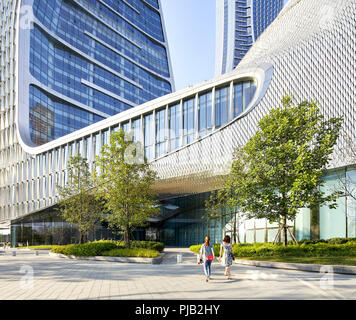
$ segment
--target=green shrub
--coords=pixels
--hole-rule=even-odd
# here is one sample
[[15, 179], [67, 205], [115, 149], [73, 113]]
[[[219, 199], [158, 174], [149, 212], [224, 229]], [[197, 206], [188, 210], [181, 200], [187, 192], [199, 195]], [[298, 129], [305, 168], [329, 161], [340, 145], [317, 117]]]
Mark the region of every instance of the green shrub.
[[118, 248], [102, 252], [102, 256], [121, 257], [137, 257], [152, 258], [156, 258], [160, 253], [159, 251], [150, 249], [142, 248], [132, 248], [128, 249], [124, 248]]
[[161, 252], [163, 251], [165, 246], [164, 245], [162, 242], [150, 241], [132, 241], [131, 243], [133, 248], [142, 248], [154, 250]]
[[320, 243], [311, 244], [307, 242], [304, 242], [300, 245], [290, 245], [285, 247], [280, 245], [274, 245], [269, 243], [256, 245], [245, 245], [237, 244], [233, 246], [233, 252], [236, 257], [260, 257], [264, 256], [266, 257], [270, 256], [279, 257], [289, 257], [293, 256], [296, 257], [322, 257], [345, 256], [356, 256], [356, 242], [349, 241], [343, 244], [332, 244], [320, 242]]
[[51, 249], [51, 253], [52, 252], [60, 254], [67, 254], [65, 253], [67, 249], [75, 245], [73, 244], [68, 244], [70, 245], [65, 245], [55, 246]]
[[[246, 243], [233, 245], [233, 250], [235, 257], [325, 257], [348, 256], [356, 256], [356, 238], [333, 238], [335, 239], [323, 240], [301, 240], [299, 245], [291, 244], [285, 247], [281, 244], [265, 243]], [[190, 246], [191, 252], [199, 253], [202, 244]], [[214, 249], [216, 257], [219, 254], [220, 246], [219, 244], [214, 244]]]
[[327, 241], [330, 244], [344, 244], [349, 242], [352, 241], [352, 238], [332, 238]]
[[[133, 248], [142, 248], [156, 250], [162, 253], [165, 247], [164, 243], [160, 242], [152, 241], [130, 241], [130, 247]], [[114, 241], [112, 242], [116, 243], [117, 247], [121, 248], [125, 248], [125, 242], [123, 241]]]
[[96, 256], [101, 255], [102, 252], [117, 248], [116, 244], [108, 241], [95, 241], [97, 242], [93, 242], [82, 244], [74, 244], [63, 246], [59, 246], [52, 248], [51, 252], [59, 253], [67, 255], [80, 256]]
[[[120, 250], [125, 248], [125, 242], [120, 241], [108, 240], [101, 240], [82, 244], [74, 244], [62, 246], [53, 246], [51, 251], [55, 253], [59, 253], [67, 255], [80, 256], [98, 256], [103, 255], [103, 252], [108, 252], [115, 249], [120, 249]], [[133, 252], [142, 252], [143, 256], [147, 250], [152, 250], [147, 252], [152, 252], [154, 251], [158, 252], [158, 254], [164, 250], [164, 244], [160, 242], [148, 241], [131, 241], [131, 249], [138, 249]]]

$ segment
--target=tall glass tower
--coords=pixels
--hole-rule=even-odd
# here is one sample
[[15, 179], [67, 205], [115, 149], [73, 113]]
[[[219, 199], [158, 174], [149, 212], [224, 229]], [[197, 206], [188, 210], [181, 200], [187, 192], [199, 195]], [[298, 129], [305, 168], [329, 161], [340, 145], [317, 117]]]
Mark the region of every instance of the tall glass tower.
[[20, 119], [19, 128], [21, 136], [25, 143], [32, 146], [41, 145], [103, 119], [121, 112], [163, 95], [170, 93], [174, 90], [167, 42], [159, 0], [23, 0], [18, 2], [19, 23], [18, 44], [19, 55], [18, 64], [18, 72], [19, 86], [18, 90]]
[[236, 67], [259, 36], [274, 20], [278, 15], [284, 5], [284, 0], [216, 0], [216, 56], [215, 75], [217, 76], [231, 71]]

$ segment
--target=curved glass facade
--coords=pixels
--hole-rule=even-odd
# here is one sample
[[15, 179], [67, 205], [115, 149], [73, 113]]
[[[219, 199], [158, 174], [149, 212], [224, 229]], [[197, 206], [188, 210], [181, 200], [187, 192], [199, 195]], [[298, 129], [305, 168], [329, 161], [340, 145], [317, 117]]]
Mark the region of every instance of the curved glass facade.
[[[350, 88], [354, 88], [354, 52], [345, 49], [341, 42], [350, 43], [349, 49], [354, 46], [354, 14], [356, 9], [354, 0], [310, 0], [296, 1], [284, 10], [272, 27], [267, 29], [264, 35], [234, 72], [152, 101], [116, 115], [41, 146], [34, 147], [21, 137], [29, 137], [29, 123], [36, 118], [38, 126], [31, 129], [48, 135], [56, 134], [52, 124], [60, 123], [63, 127], [72, 125], [71, 116], [82, 125], [91, 120], [90, 115], [106, 118], [114, 99], [130, 105], [130, 101], [104, 88], [93, 80], [111, 84], [109, 74], [140, 89], [140, 79], [132, 79], [102, 62], [84, 47], [99, 43], [128, 59], [128, 51], [122, 52], [114, 43], [107, 45], [110, 39], [102, 40], [94, 33], [103, 26], [138, 51], [145, 49], [140, 37], [135, 37], [138, 31], [153, 43], [153, 36], [138, 27], [131, 33], [122, 27], [130, 25], [129, 19], [120, 25], [97, 10], [97, 1], [47, 1], [59, 12], [58, 2], [76, 9], [98, 27], [84, 34], [90, 37], [89, 42], [82, 41], [83, 49], [77, 49], [78, 42], [56, 32], [50, 25], [59, 15], [53, 14], [44, 25], [36, 16], [33, 29], [25, 30], [16, 18], [25, 16], [18, 9], [18, 0], [0, 1], [0, 112], [0, 235], [9, 238], [11, 224], [11, 238], [13, 245], [27, 240], [41, 242], [62, 241], [58, 230], [68, 235], [68, 242], [74, 242], [69, 226], [58, 221], [51, 210], [59, 200], [56, 185], [64, 185], [67, 180], [67, 164], [70, 155], [81, 154], [88, 159], [91, 170], [103, 144], [108, 142], [111, 133], [123, 128], [136, 141], [143, 142], [144, 150], [159, 178], [156, 185], [163, 208], [163, 215], [154, 220], [148, 234], [154, 238], [155, 224], [163, 231], [157, 235], [172, 245], [200, 243], [203, 235], [210, 234], [215, 242], [221, 240], [221, 235], [228, 232], [236, 219], [207, 222], [203, 220], [205, 194], [215, 188], [229, 171], [234, 148], [243, 144], [256, 132], [258, 121], [274, 107], [280, 105], [281, 97], [292, 88], [296, 101], [302, 101], [309, 96], [319, 102], [326, 116], [344, 116], [344, 125], [325, 177], [325, 191], [341, 179], [355, 186], [355, 173], [354, 158], [350, 158], [347, 137], [354, 141], [355, 96]], [[339, 206], [336, 211], [321, 207], [316, 210], [303, 209], [295, 222], [291, 222], [298, 239], [341, 236], [355, 237], [355, 202], [351, 197], [339, 198]], [[270, 225], [261, 220], [241, 222], [240, 241], [270, 241], [276, 234], [279, 225]], [[48, 42], [49, 47], [43, 54], [49, 54], [47, 78], [42, 70], [47, 70], [41, 59], [42, 47], [33, 51], [33, 75], [30, 71], [30, 51], [23, 50], [22, 35], [26, 34], [25, 44], [30, 45], [31, 33], [37, 34], [39, 46]], [[160, 14], [159, 2], [152, 0], [120, 0], [134, 11], [139, 9], [139, 3]], [[320, 5], [335, 8], [330, 23], [320, 24]], [[73, 52], [74, 59], [61, 65], [61, 55]], [[103, 103], [101, 111], [94, 108], [95, 101]], [[67, 34], [78, 32], [82, 35], [73, 20], [74, 27]], [[93, 102], [92, 106], [82, 104], [80, 98]], [[67, 68], [76, 70], [76, 76], [70, 77]], [[79, 70], [83, 62], [90, 70]], [[88, 87], [89, 94], [81, 87], [75, 88], [81, 84]], [[165, 47], [164, 43], [156, 40], [155, 45]], [[71, 89], [68, 81], [78, 81]], [[58, 80], [52, 76], [51, 72], [58, 72]], [[151, 71], [152, 76], [162, 77], [157, 72]], [[47, 207], [49, 216], [41, 214]], [[135, 65], [146, 68], [135, 59]], [[49, 60], [58, 59], [56, 63]]]
[[[30, 111], [30, 135], [32, 143], [39, 145], [84, 127], [90, 124], [171, 92], [172, 84], [164, 32], [161, 21], [161, 11], [155, 0], [151, 3], [141, 0], [131, 1], [93, 0], [24, 0], [21, 5], [33, 5], [33, 27], [30, 32], [29, 55], [30, 86], [29, 91]], [[34, 95], [34, 85], [40, 87], [42, 96], [47, 94], [46, 100], [60, 99], [66, 101], [57, 109], [59, 103], [44, 103], [39, 106]], [[43, 131], [43, 122], [37, 111], [40, 107], [43, 115], [49, 106], [47, 119], [53, 128]], [[51, 114], [64, 114], [64, 118], [72, 119], [67, 127], [62, 120], [57, 128], [57, 122]]]
[[[9, 177], [9, 183], [15, 187], [0, 189], [1, 194], [5, 195], [0, 199], [0, 220], [9, 217], [10, 211], [9, 205], [15, 201], [18, 205], [13, 210], [13, 218], [18, 218], [25, 214], [53, 205], [58, 201], [58, 195], [56, 189], [56, 184], [65, 185], [67, 177], [66, 166], [70, 155], [82, 154], [87, 158], [92, 168], [95, 160], [95, 156], [99, 155], [102, 146], [109, 141], [109, 134], [121, 128], [128, 133], [133, 140], [143, 142], [144, 155], [150, 162], [188, 144], [193, 143], [201, 137], [214, 132], [244, 112], [254, 97], [250, 92], [245, 96], [246, 90], [236, 99], [235, 95], [239, 92], [234, 88], [247, 87], [256, 89], [256, 82], [252, 80], [239, 81], [235, 80], [222, 84], [217, 88], [213, 86], [186, 99], [180, 99], [168, 104], [157, 104], [151, 110], [115, 123], [103, 129], [94, 131], [89, 135], [82, 136], [58, 147], [29, 158], [16, 166], [16, 174]], [[98, 115], [87, 113], [35, 86], [30, 87], [31, 98], [30, 102], [31, 120], [38, 127], [31, 127], [32, 131], [50, 135], [59, 136], [67, 133], [78, 124], [82, 126], [100, 120]], [[221, 91], [230, 91], [232, 87], [232, 99], [222, 101], [215, 93]], [[41, 145], [41, 141], [39, 135], [34, 135], [33, 139]], [[213, 122], [216, 117], [220, 119], [218, 124]], [[232, 110], [240, 110], [240, 113], [233, 114]], [[69, 110], [71, 117], [67, 116]]]

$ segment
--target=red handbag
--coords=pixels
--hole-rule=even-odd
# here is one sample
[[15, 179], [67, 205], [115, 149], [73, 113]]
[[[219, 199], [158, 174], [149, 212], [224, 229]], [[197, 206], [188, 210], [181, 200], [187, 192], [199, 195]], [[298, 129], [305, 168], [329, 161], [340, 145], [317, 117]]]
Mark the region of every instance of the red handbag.
[[208, 255], [207, 258], [208, 262], [209, 261], [214, 259], [214, 256], [212, 255]]

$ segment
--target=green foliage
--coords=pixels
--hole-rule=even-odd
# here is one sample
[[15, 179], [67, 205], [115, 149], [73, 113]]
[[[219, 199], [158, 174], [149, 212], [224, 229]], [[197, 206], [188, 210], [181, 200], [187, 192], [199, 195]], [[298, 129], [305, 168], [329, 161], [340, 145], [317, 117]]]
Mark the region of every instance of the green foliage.
[[156, 250], [147, 249], [143, 248], [129, 248], [131, 249], [125, 248], [116, 248], [118, 249], [113, 249], [108, 251], [102, 252], [102, 256], [121, 257], [138, 257], [151, 258], [155, 258], [159, 256], [160, 252]]
[[72, 224], [76, 224], [78, 227], [80, 235], [79, 242], [82, 243], [82, 236], [87, 237], [89, 233], [94, 227], [95, 223], [100, 219], [102, 208], [103, 210], [102, 203], [98, 201], [92, 190], [93, 186], [94, 186], [92, 177], [89, 170], [89, 166], [86, 159], [79, 155], [75, 156], [70, 156], [68, 163], [68, 182], [64, 187], [57, 185], [57, 189], [62, 200], [58, 203], [59, 207], [59, 211], [64, 220]]
[[109, 145], [104, 145], [99, 156], [97, 158], [97, 166], [95, 173], [99, 194], [105, 201], [105, 207], [108, 213], [105, 218], [110, 229], [124, 231], [124, 239], [127, 247], [130, 247], [129, 233], [138, 226], [145, 226], [149, 218], [159, 213], [159, 208], [155, 200], [155, 195], [152, 190], [152, 186], [156, 179], [156, 173], [151, 170], [147, 162], [142, 156], [143, 150], [142, 146], [125, 137], [125, 132], [122, 130], [111, 135]]
[[[131, 241], [131, 246], [135, 248], [142, 248], [154, 250], [161, 252], [163, 252], [165, 246], [164, 245], [162, 242], [148, 241]], [[125, 246], [125, 244], [123, 241], [123, 246]]]
[[287, 247], [279, 245], [274, 245], [269, 243], [256, 246], [257, 245], [234, 245], [233, 248], [234, 255], [237, 257], [266, 257], [270, 256], [281, 257], [287, 256], [300, 257], [322, 257], [345, 256], [352, 256], [356, 255], [356, 243], [353, 242], [349, 242], [344, 244], [332, 244], [324, 243], [310, 244], [292, 245]]
[[75, 244], [71, 244], [67, 245], [63, 245], [55, 246], [51, 249], [51, 252], [61, 254], [66, 254], [66, 250], [72, 247], [73, 246], [75, 246]]
[[[334, 238], [327, 240], [301, 240], [299, 245], [291, 245], [286, 247], [280, 244], [275, 245], [272, 243], [252, 243], [234, 244], [233, 247], [234, 256], [242, 258], [248, 257], [252, 258], [265, 257], [331, 257], [356, 256], [356, 238]], [[192, 245], [189, 250], [195, 253], [199, 253], [201, 245]], [[219, 254], [220, 248], [220, 244], [214, 244], [214, 252], [217, 257]]]
[[[125, 242], [121, 241], [109, 240], [101, 240], [82, 244], [74, 244], [59, 246], [52, 246], [51, 252], [58, 253], [66, 255], [81, 256], [98, 256], [107, 255], [106, 253], [110, 251], [118, 249], [120, 250], [125, 249]], [[125, 256], [124, 254], [128, 252], [130, 257], [138, 256], [144, 257], [150, 255], [155, 255], [155, 251], [159, 253], [157, 255], [164, 250], [164, 244], [159, 242], [151, 241], [131, 241], [132, 251], [115, 251], [109, 255], [115, 256], [115, 252], [120, 253], [121, 254], [116, 256]]]
[[319, 243], [338, 244], [344, 244], [350, 242], [356, 242], [356, 238], [342, 238], [338, 237], [340, 238], [333, 238], [326, 240], [322, 239], [314, 240], [302, 239], [304, 240], [299, 241], [299, 244], [315, 244]]
[[[278, 222], [282, 220], [284, 226], [287, 219], [294, 220], [299, 208], [312, 207], [316, 204], [327, 204], [331, 208], [336, 208], [336, 198], [341, 195], [341, 192], [335, 192], [330, 195], [326, 196], [320, 187], [324, 184], [321, 178], [329, 160], [338, 137], [342, 122], [341, 118], [332, 118], [325, 120], [319, 109], [316, 102], [305, 101], [297, 105], [293, 105], [291, 97], [285, 96], [282, 101], [283, 107], [273, 109], [259, 121], [259, 128], [256, 134], [249, 140], [245, 146], [235, 150], [230, 176], [225, 183], [224, 188], [214, 195], [207, 204], [213, 211], [223, 207], [237, 207], [249, 218], [266, 218], [271, 222]], [[284, 227], [284, 244], [287, 244], [286, 230]]]
[[52, 249], [52, 252], [59, 253], [67, 255], [80, 256], [87, 256], [85, 257], [94, 256], [98, 256], [102, 254], [102, 252], [117, 248], [117, 245], [115, 243], [107, 242], [92, 242], [90, 243], [69, 245], [63, 246], [59, 246], [55, 248]]

